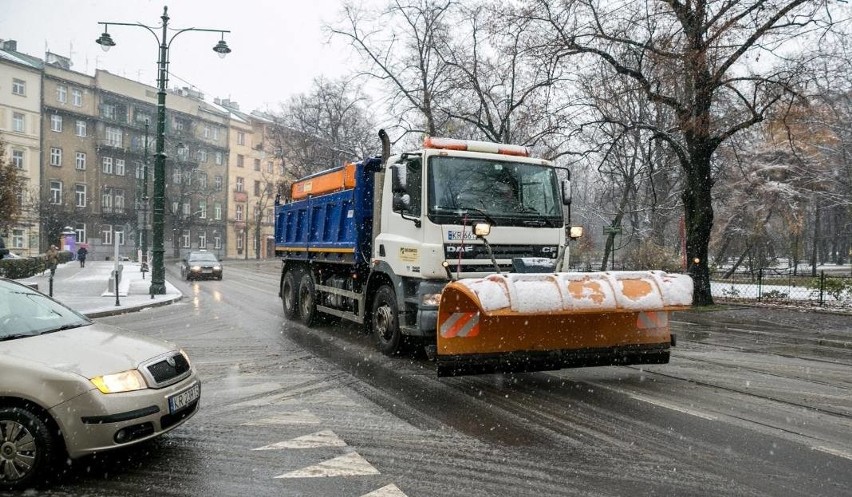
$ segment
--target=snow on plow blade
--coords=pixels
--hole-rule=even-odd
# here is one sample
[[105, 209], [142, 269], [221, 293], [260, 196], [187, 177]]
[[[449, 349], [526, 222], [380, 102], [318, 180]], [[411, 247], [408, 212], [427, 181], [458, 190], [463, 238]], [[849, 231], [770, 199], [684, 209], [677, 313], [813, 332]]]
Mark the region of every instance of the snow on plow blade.
[[439, 376], [502, 372], [524, 372], [588, 366], [668, 363], [671, 342], [669, 312], [691, 306], [693, 286], [690, 276], [657, 271], [619, 272], [493, 275], [479, 279], [465, 279], [452, 282], [443, 290], [439, 307], [437, 330], [437, 360]]

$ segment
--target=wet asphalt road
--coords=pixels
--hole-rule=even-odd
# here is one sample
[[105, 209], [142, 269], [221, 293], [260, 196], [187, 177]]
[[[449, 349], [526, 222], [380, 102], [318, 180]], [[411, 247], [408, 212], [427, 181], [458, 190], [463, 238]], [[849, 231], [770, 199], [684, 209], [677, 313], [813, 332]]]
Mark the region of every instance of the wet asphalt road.
[[229, 263], [223, 281], [177, 282], [178, 272], [169, 267], [169, 277], [186, 295], [180, 303], [103, 320], [118, 326], [175, 341], [186, 349], [203, 378], [201, 410], [193, 419], [161, 439], [135, 448], [74, 462], [53, 488], [32, 495], [124, 496], [150, 494], [184, 496], [371, 496], [732, 495], [852, 495], [852, 317], [748, 310], [701, 312], [676, 315], [673, 326], [680, 337], [670, 365], [592, 368], [528, 374], [436, 378], [433, 365], [421, 357], [387, 358], [374, 351], [370, 338], [350, 324], [323, 325], [313, 330], [284, 320], [277, 292], [278, 264]]

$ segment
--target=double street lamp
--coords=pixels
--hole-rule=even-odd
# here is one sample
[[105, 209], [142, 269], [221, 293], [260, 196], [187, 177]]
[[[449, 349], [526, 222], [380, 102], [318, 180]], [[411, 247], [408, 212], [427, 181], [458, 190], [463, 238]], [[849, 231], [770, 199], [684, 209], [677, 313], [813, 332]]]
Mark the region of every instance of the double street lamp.
[[222, 58], [231, 51], [224, 40], [224, 34], [231, 32], [227, 30], [193, 28], [177, 29], [171, 36], [168, 29], [169, 17], [165, 6], [161, 18], [161, 36], [156, 33], [155, 28], [139, 23], [99, 22], [104, 28], [104, 32], [96, 41], [106, 51], [116, 44], [108, 33], [108, 26], [133, 26], [145, 28], [155, 37], [159, 46], [158, 67], [158, 106], [153, 200], [152, 223], [153, 238], [151, 283], [150, 292], [151, 296], [165, 294], [164, 239], [165, 187], [165, 135], [166, 91], [168, 79], [169, 49], [172, 42], [179, 34], [189, 31], [218, 32], [223, 37], [212, 49]]

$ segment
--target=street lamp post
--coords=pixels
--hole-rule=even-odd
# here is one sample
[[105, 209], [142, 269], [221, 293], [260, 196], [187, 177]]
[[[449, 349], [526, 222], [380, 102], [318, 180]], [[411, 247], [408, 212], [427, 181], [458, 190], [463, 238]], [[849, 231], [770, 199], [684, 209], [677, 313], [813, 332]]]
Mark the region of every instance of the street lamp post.
[[189, 31], [218, 32], [223, 38], [212, 48], [221, 58], [231, 52], [224, 39], [224, 35], [228, 30], [194, 28], [180, 29], [170, 36], [168, 31], [169, 17], [165, 6], [161, 18], [161, 36], [153, 28], [140, 23], [99, 22], [104, 28], [104, 32], [96, 41], [106, 51], [116, 44], [107, 31], [108, 26], [133, 26], [145, 28], [154, 36], [159, 45], [158, 66], [158, 95], [156, 149], [155, 157], [152, 223], [153, 238], [151, 287], [150, 292], [152, 296], [165, 294], [164, 239], [165, 184], [165, 135], [166, 91], [168, 79], [168, 58], [170, 45], [179, 34]]

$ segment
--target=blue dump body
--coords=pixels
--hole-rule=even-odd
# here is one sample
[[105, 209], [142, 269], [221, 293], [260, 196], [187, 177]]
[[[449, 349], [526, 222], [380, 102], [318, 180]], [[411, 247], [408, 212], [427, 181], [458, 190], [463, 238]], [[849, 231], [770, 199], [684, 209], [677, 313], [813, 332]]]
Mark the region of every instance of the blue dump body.
[[276, 254], [290, 259], [303, 260], [319, 259], [346, 262], [368, 262], [371, 256], [374, 172], [381, 167], [381, 160], [377, 157], [356, 163], [355, 188], [314, 196], [275, 207], [275, 240]]

